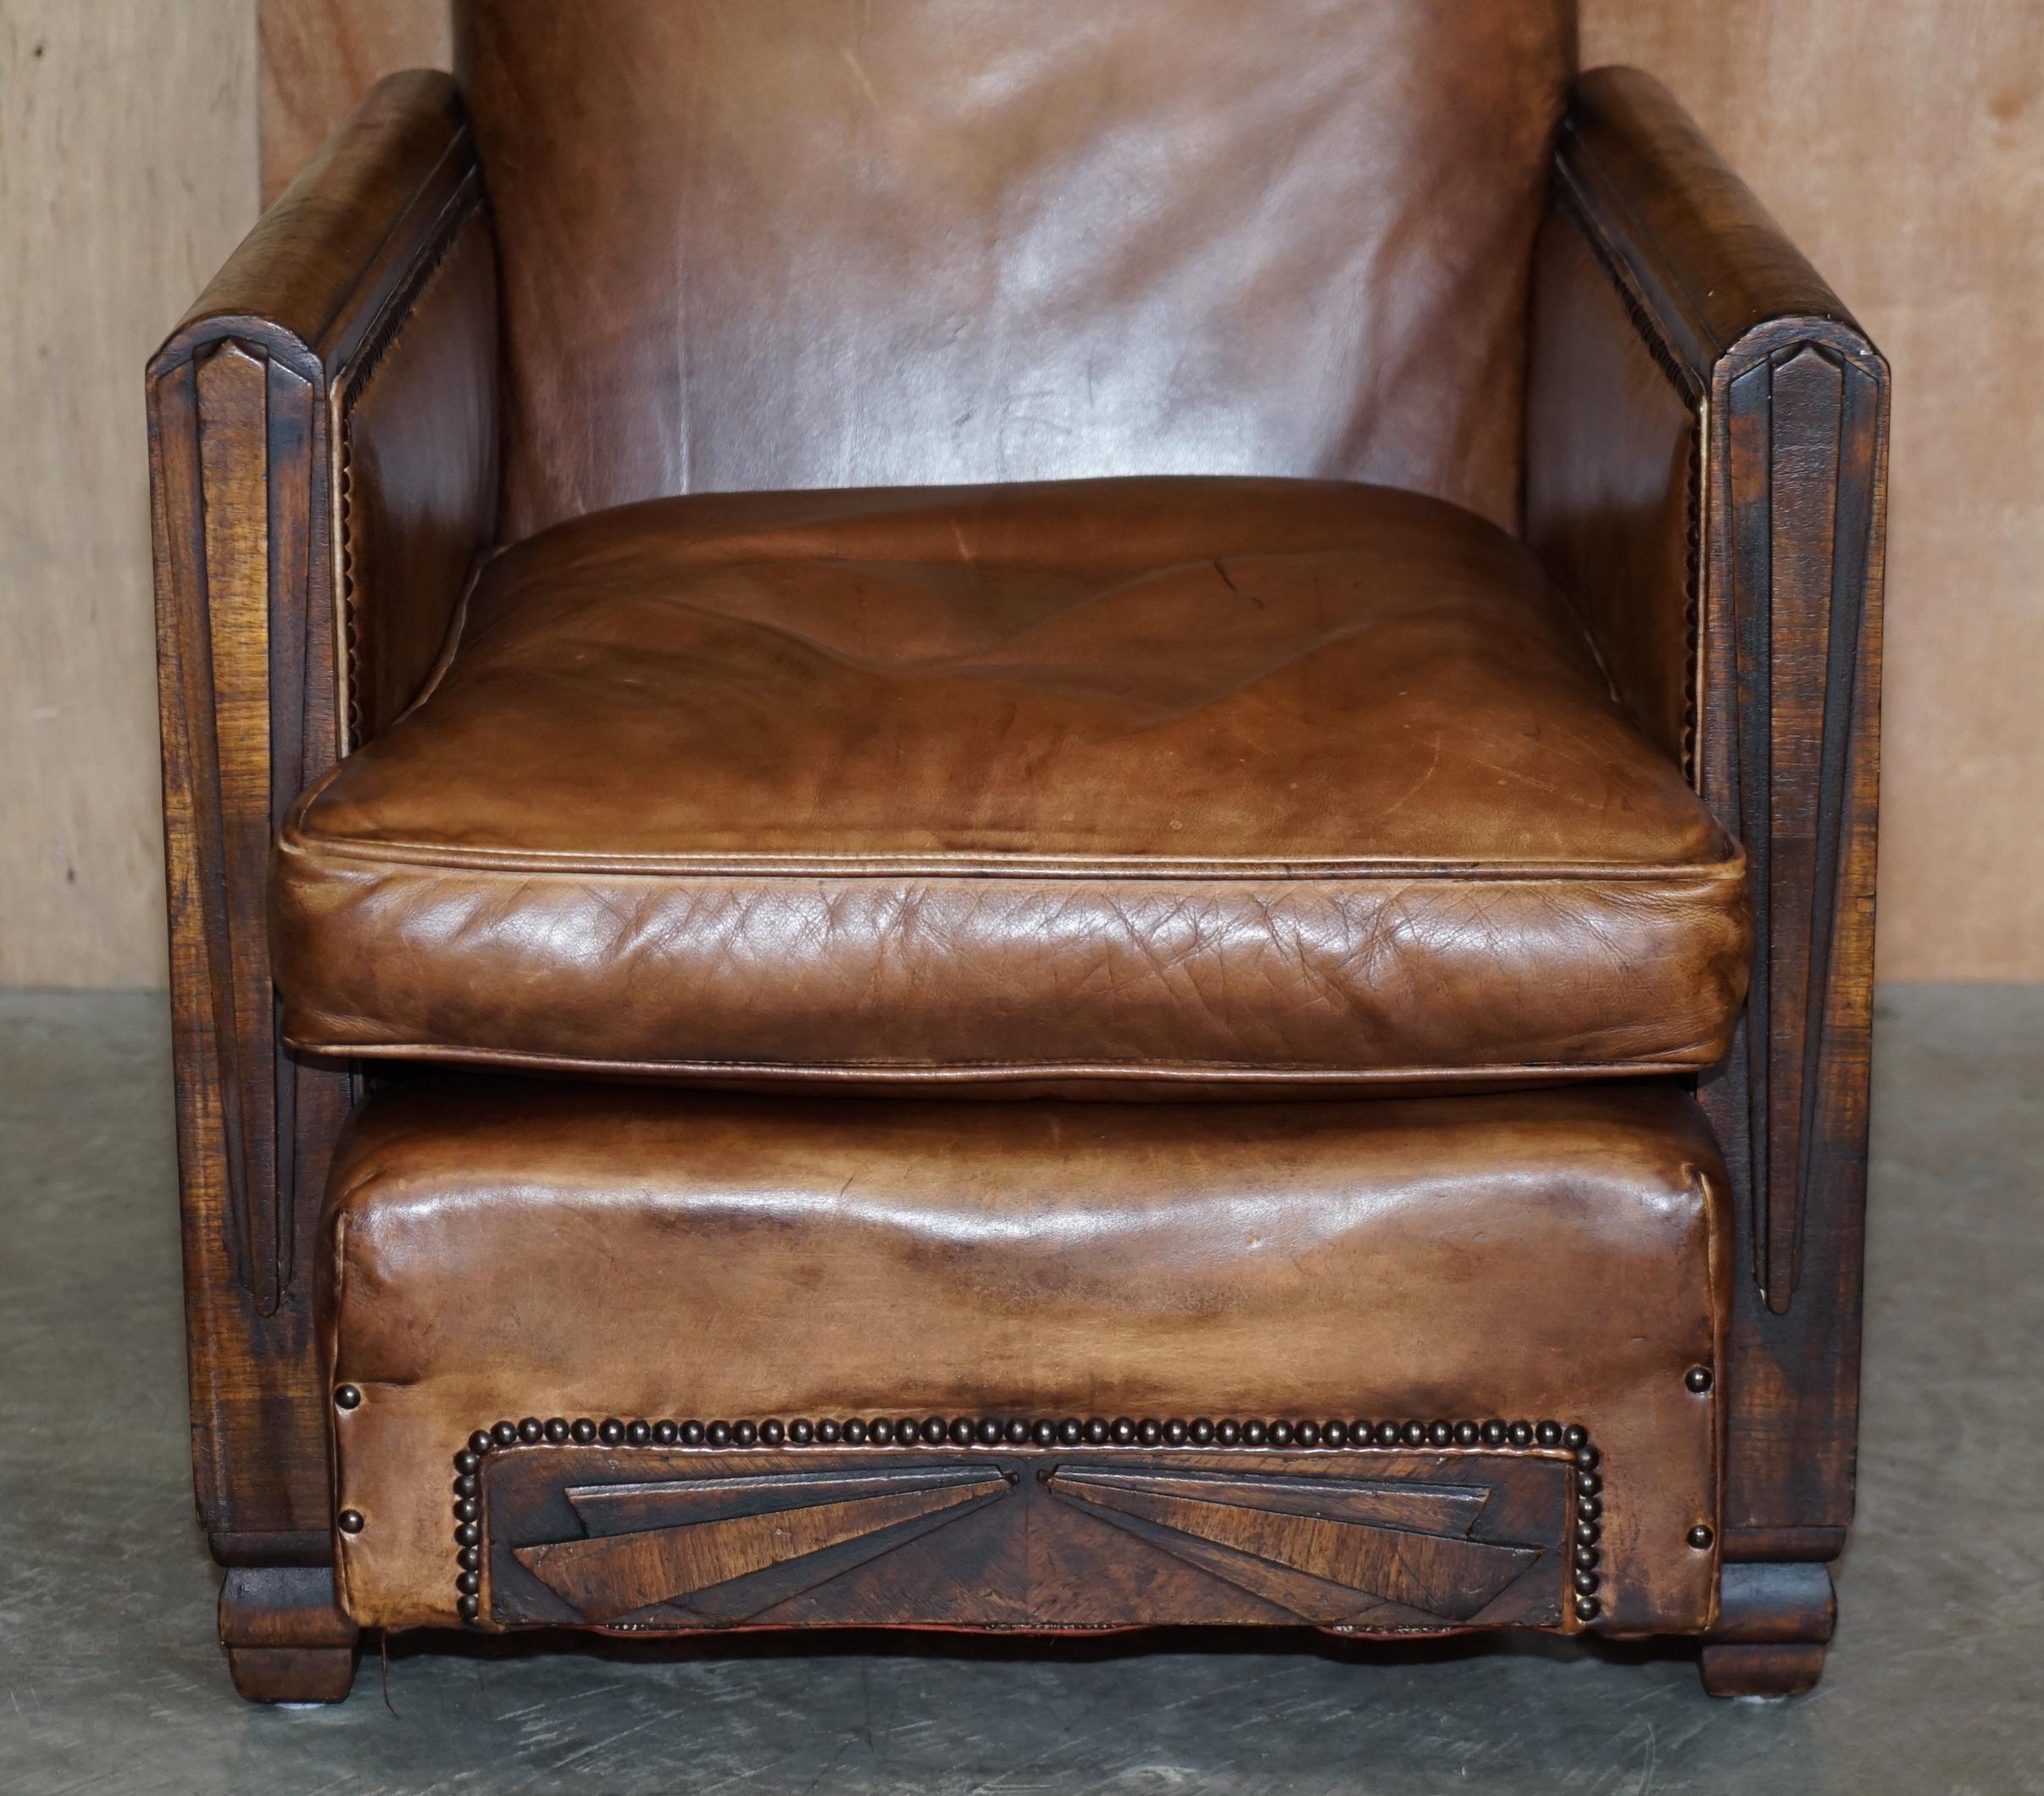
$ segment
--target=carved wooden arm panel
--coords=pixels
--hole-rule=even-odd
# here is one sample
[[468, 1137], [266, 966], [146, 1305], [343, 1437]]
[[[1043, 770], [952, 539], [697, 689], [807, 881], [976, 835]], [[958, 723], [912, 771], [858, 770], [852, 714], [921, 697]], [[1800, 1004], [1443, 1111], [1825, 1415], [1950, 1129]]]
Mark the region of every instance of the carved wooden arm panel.
[[1876, 581], [1886, 373], [1865, 348], [1808, 331], [1782, 331], [1752, 344], [1721, 370], [1714, 392], [1724, 450], [1713, 551], [1723, 555], [1726, 620], [1712, 643], [1720, 698], [1704, 770], [1707, 792], [1737, 816], [1751, 865], [1758, 942], [1747, 1031], [1747, 1162], [1754, 1198], [1753, 1270], [1773, 1310], [1787, 1312], [1801, 1282], [1806, 1223], [1841, 1177], [1854, 1197], [1863, 1177], [1870, 1009], [1879, 617]]
[[1539, 247], [1529, 422], [1528, 535], [1580, 609], [1619, 693], [1681, 760], [1748, 854], [1757, 952], [1745, 1018], [1728, 1064], [1700, 1089], [1742, 1198], [1737, 1233], [1746, 1268], [1733, 1331], [1729, 1515], [1741, 1524], [1727, 1550], [1828, 1557], [1851, 1510], [1867, 1123], [1888, 369], [1850, 315], [1664, 90], [1639, 71], [1611, 68], [1582, 78], [1558, 151], [1553, 205]]
[[[440, 642], [467, 568], [494, 529], [495, 277], [480, 179], [450, 79], [421, 73], [385, 81], [261, 222], [153, 360], [147, 372], [175, 1038], [197, 1487], [202, 1515], [214, 1536], [242, 1535], [265, 1554], [319, 1553], [326, 1476], [304, 1268], [330, 1146], [351, 1099], [350, 1075], [297, 1062], [278, 1040], [264, 922], [269, 848], [286, 806], [390, 706], [380, 695], [424, 672], [418, 642]], [[381, 577], [364, 592], [359, 544]], [[390, 614], [401, 589], [412, 614]]]

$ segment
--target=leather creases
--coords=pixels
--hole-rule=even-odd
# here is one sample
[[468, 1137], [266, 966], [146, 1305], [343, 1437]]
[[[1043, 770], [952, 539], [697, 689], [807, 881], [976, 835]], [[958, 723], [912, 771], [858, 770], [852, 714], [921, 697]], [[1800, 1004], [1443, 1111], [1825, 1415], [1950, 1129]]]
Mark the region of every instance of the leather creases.
[[430, 696], [310, 793], [286, 822], [272, 888], [273, 961], [290, 1041], [310, 1051], [744, 1081], [996, 1090], [1297, 1090], [1694, 1070], [1721, 1054], [1744, 990], [1749, 931], [1743, 861], [1683, 779], [1611, 698], [1579, 627], [1525, 549], [1469, 513], [1408, 492], [1320, 481], [1161, 479], [932, 491], [765, 494], [670, 500], [586, 518], [500, 553], [471, 591], [463, 640]]

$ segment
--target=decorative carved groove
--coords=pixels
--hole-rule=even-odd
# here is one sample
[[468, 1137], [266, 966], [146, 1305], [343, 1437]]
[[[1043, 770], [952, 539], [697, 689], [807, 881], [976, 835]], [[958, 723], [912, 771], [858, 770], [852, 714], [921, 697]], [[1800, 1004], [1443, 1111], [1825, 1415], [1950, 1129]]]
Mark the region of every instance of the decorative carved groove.
[[297, 374], [272, 363], [262, 349], [231, 339], [153, 376], [160, 549], [163, 553], [167, 832], [171, 855], [175, 926], [188, 931], [197, 955], [173, 954], [174, 970], [204, 1015], [199, 1063], [225, 1146], [218, 1165], [225, 1236], [235, 1278], [263, 1315], [274, 1315], [289, 1277], [290, 1231], [272, 1200], [277, 1159], [278, 1094], [275, 1029], [260, 906], [236, 900], [240, 890], [261, 891], [275, 803], [270, 720], [274, 608], [304, 569], [291, 559], [304, 542], [288, 517], [273, 531], [272, 430], [288, 439], [309, 429], [310, 386]]
[[1484, 1507], [1487, 1493], [1480, 1487], [1393, 1483], [1323, 1478], [1303, 1488], [1294, 1480], [1242, 1474], [1224, 1475], [1062, 1465], [1045, 1476], [1052, 1492], [1072, 1500], [1146, 1515], [1156, 1501], [1188, 1501], [1230, 1505], [1277, 1516], [1325, 1521], [1347, 1527], [1370, 1528], [1466, 1539]]
[[231, 1273], [261, 1317], [275, 1316], [293, 1280], [297, 1250], [290, 1187], [305, 1104], [300, 1087], [308, 1076], [279, 1052], [269, 970], [264, 900], [269, 842], [283, 809], [299, 789], [317, 738], [318, 705], [306, 701], [320, 634], [310, 623], [315, 548], [310, 474], [318, 428], [316, 386], [262, 346], [228, 336], [153, 374], [162, 572], [166, 817], [175, 932], [197, 952], [173, 951], [173, 977], [203, 1022], [188, 1076], [203, 1087], [219, 1136], [216, 1171]]
[[[466, 1621], [497, 1626], [576, 1623], [658, 1631], [747, 1625], [927, 1625], [1064, 1629], [1210, 1621], [1398, 1632], [1492, 1624], [1576, 1628], [1600, 1615], [1601, 1456], [1582, 1426], [1555, 1421], [1164, 1421], [942, 1417], [753, 1423], [530, 1418], [477, 1430], [453, 1457], [457, 1609]], [[342, 1537], [353, 1538], [374, 1523], [343, 1509]]]
[[[214, 348], [196, 370], [204, 559], [198, 587], [213, 697], [212, 790], [207, 794], [224, 888], [264, 877], [270, 815], [269, 714], [269, 549], [267, 514], [267, 370], [264, 359], [231, 341]], [[224, 976], [213, 992], [221, 1085], [232, 1142], [228, 1182], [242, 1280], [264, 1315], [275, 1311], [280, 1287], [275, 1209], [267, 1201], [274, 1170], [274, 1093], [269, 1079], [250, 1076], [258, 1065], [267, 1073], [273, 1048], [266, 977], [259, 986], [247, 976], [251, 965], [267, 967], [258, 918], [228, 904], [225, 892], [208, 919], [217, 929], [214, 963]]]
[[[515, 1549], [514, 1557], [592, 1621], [611, 1621], [646, 1608], [749, 1578], [753, 1573], [856, 1543], [865, 1549], [855, 1558], [834, 1557], [819, 1577], [897, 1546], [966, 1506], [975, 1506], [1006, 1492], [1013, 1478], [993, 1467], [965, 1466], [916, 1473], [861, 1472], [841, 1476], [822, 1476], [707, 1481], [710, 1491], [688, 1487], [642, 1487], [629, 1494], [697, 1499], [711, 1493], [742, 1506], [742, 1512]], [[586, 1526], [600, 1527], [617, 1493], [585, 1487], [566, 1493]]]
[[1813, 1183], [1826, 1176], [1827, 1115], [1839, 1095], [1827, 1091], [1827, 1031], [1842, 911], [1853, 901], [1843, 876], [1844, 845], [1858, 797], [1852, 759], [1864, 604], [1875, 526], [1880, 386], [1873, 372], [1841, 352], [1805, 341], [1777, 348], [1729, 379], [1726, 428], [1730, 454], [1730, 614], [1735, 670], [1732, 784], [1752, 871], [1758, 942], [1746, 1032], [1748, 1178], [1754, 1206], [1754, 1273], [1774, 1313], [1787, 1312], [1800, 1279], [1804, 1210]]
[[[1541, 1544], [1491, 1544], [1466, 1537], [1490, 1493], [1315, 1481], [1213, 1477], [1193, 1474], [1136, 1475], [1083, 1466], [1060, 1466], [1044, 1480], [1053, 1493], [1098, 1510], [1109, 1520], [1293, 1610], [1303, 1620], [1323, 1625], [1353, 1625], [1380, 1615], [1387, 1602], [1423, 1616], [1468, 1622], [1499, 1596], [1541, 1556]], [[1409, 1499], [1402, 1526], [1340, 1513], [1362, 1501], [1397, 1513], [1401, 1496]], [[1271, 1576], [1272, 1567], [1306, 1575], [1288, 1582]], [[1219, 1554], [1187, 1552], [1191, 1542], [1223, 1549]]]

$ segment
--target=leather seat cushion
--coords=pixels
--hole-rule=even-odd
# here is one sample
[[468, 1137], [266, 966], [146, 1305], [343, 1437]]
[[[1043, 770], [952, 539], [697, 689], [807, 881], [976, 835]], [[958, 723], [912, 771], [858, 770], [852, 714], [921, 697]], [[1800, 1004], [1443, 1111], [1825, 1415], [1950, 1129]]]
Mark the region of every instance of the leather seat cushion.
[[1745, 987], [1749, 930], [1742, 859], [1680, 775], [1614, 703], [1575, 620], [1522, 546], [1444, 501], [1361, 484], [1165, 477], [986, 488], [689, 497], [595, 514], [529, 538], [486, 564], [444, 674], [421, 703], [308, 793], [283, 829], [273, 881], [273, 957], [288, 1039], [304, 1050], [758, 1081], [943, 1082], [1071, 1090], [1107, 1083], [1308, 1086], [1690, 1070], [1720, 1055]]
[[1209, 1105], [842, 1100], [430, 1075], [399, 1081], [369, 1100], [336, 1156], [321, 1242], [325, 1351], [333, 1381], [360, 1398], [333, 1409], [337, 1506], [365, 1520], [336, 1538], [342, 1602], [365, 1625], [444, 1624], [457, 1614], [449, 1456], [499, 1420], [747, 1421], [889, 1417], [1563, 1419], [1585, 1425], [1601, 1453], [1602, 1625], [1621, 1631], [1697, 1629], [1709, 1619], [1715, 1556], [1686, 1543], [1691, 1527], [1719, 1520], [1718, 1400], [1686, 1376], [1719, 1365], [1728, 1299], [1727, 1188], [1713, 1137], [1691, 1098], [1665, 1082], [1351, 1102]]

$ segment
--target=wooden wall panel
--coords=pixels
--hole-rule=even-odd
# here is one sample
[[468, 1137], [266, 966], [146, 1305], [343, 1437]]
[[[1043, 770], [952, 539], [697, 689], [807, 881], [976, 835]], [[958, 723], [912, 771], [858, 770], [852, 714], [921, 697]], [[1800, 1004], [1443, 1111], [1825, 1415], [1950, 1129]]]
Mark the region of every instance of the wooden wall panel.
[[0, 0], [0, 984], [161, 985], [165, 962], [142, 370], [147, 357], [256, 215], [255, 33], [246, 0], [186, 0], [145, 5], [85, 0]]
[[[2036, 825], [2044, 737], [2031, 724], [2029, 683], [2044, 649], [2044, 19], [2036, 0], [1584, 0], [1586, 60], [1632, 60], [1659, 73], [1713, 132], [1856, 309], [1896, 364], [1880, 970], [1885, 977], [2044, 977], [2044, 831]], [[440, 0], [185, 0], [161, 8], [0, 0], [0, 264], [11, 316], [0, 350], [0, 409], [37, 425], [0, 440], [0, 765], [8, 768], [8, 828], [0, 839], [0, 981], [92, 984], [155, 981], [161, 970], [139, 368], [142, 357], [256, 212], [255, 12], [260, 12], [262, 191], [275, 192], [369, 81], [391, 68], [445, 62], [448, 38]]]
[[256, 0], [261, 54], [260, 111], [263, 203], [268, 205], [317, 149], [365, 89], [382, 75], [409, 67], [447, 67], [452, 58], [448, 8], [440, 0]]
[[1878, 965], [1883, 978], [2044, 978], [2044, 746], [2030, 686], [2044, 657], [2044, 314], [2035, 297], [2044, 287], [2044, 8], [2033, 0], [1586, 0], [1584, 59], [1640, 64], [1666, 79], [1859, 317], [1894, 366]]

